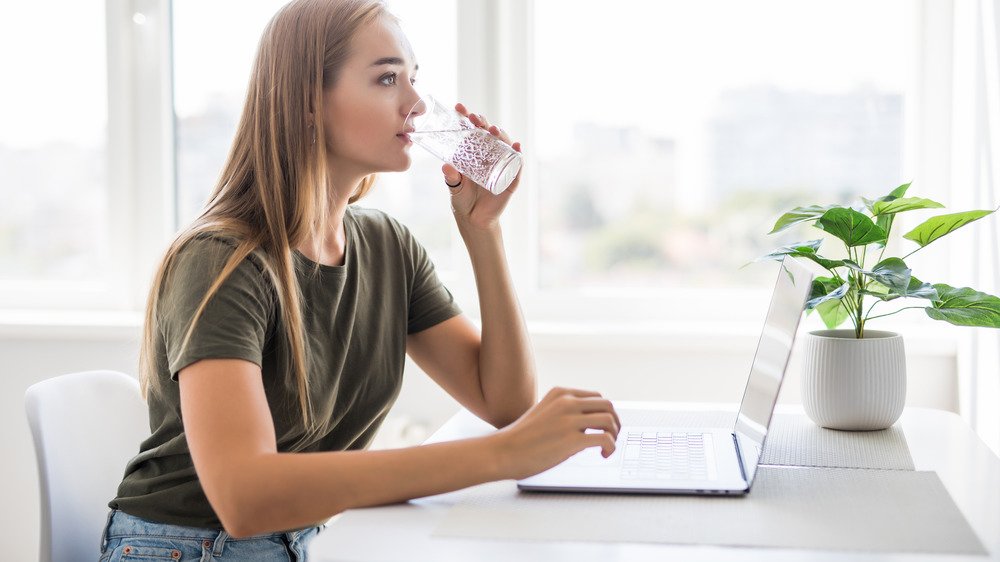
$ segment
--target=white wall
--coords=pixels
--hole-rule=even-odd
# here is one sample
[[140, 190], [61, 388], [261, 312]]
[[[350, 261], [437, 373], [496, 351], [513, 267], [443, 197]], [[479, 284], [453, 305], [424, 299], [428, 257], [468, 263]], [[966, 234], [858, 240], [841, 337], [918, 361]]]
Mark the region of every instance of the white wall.
[[[725, 402], [739, 402], [756, 341], [755, 326], [665, 328], [658, 331], [584, 330], [563, 326], [537, 326], [532, 330], [542, 389], [556, 385], [598, 390], [611, 399]], [[0, 433], [8, 461], [0, 465], [0, 496], [6, 499], [0, 511], [0, 527], [6, 535], [4, 560], [31, 560], [37, 557], [39, 511], [35, 459], [23, 406], [23, 393], [31, 384], [63, 373], [106, 368], [134, 374], [137, 355], [138, 329], [126, 326], [100, 328], [35, 326], [30, 328], [0, 324], [0, 356], [2, 372], [0, 398]], [[409, 363], [403, 391], [375, 446], [399, 446], [408, 441], [417, 443], [451, 416], [459, 406]], [[907, 404], [957, 410], [956, 368], [953, 346], [920, 336], [907, 339], [909, 382]], [[798, 402], [798, 356], [795, 352], [781, 401]], [[80, 548], [97, 548], [98, 537]]]

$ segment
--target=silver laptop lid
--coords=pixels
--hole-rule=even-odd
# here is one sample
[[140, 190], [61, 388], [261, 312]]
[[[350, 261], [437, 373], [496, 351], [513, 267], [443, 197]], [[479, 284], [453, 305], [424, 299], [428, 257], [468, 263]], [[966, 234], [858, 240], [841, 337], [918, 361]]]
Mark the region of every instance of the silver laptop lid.
[[734, 433], [748, 485], [752, 484], [763, 445], [776, 403], [802, 312], [811, 290], [813, 275], [798, 258], [785, 257], [781, 265], [764, 326], [758, 344], [734, 429]]

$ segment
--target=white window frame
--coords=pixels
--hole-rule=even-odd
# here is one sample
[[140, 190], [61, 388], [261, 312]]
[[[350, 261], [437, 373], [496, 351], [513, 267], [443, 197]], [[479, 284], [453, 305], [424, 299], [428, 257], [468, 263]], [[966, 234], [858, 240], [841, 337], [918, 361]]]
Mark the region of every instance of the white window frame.
[[77, 280], [36, 282], [0, 282], [0, 307], [8, 318], [23, 318], [18, 311], [31, 310], [65, 311], [76, 310], [107, 311], [138, 311], [144, 307], [147, 287], [155, 266], [174, 227], [174, 178], [173, 119], [171, 85], [170, 4], [168, 0], [108, 0], [105, 5], [107, 53], [108, 128], [107, 143], [109, 234], [110, 238], [109, 259], [111, 271], [105, 272], [112, 282], [106, 286], [100, 282], [88, 283]]
[[114, 131], [111, 154], [121, 154], [121, 166], [116, 166], [111, 187], [113, 216], [118, 229], [126, 235], [116, 239], [115, 254], [119, 261], [119, 273], [126, 282], [124, 297], [130, 310], [140, 311], [145, 307], [147, 288], [167, 244], [176, 229], [177, 205], [175, 171], [172, 48], [172, 2], [168, 0], [108, 0], [109, 30], [116, 30], [115, 42], [109, 45], [109, 68], [113, 68], [109, 103], [111, 108], [123, 107], [117, 122], [111, 122], [109, 129]]

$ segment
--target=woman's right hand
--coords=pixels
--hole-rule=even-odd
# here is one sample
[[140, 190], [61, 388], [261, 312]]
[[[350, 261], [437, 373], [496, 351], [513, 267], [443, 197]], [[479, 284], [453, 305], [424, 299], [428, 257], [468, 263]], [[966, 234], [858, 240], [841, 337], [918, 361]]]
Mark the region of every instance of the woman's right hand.
[[[588, 447], [601, 446], [603, 457], [608, 458], [615, 450], [615, 443], [621, 427], [621, 422], [611, 403], [596, 392], [564, 388], [554, 388], [539, 402], [514, 422], [496, 433], [500, 463], [501, 478], [520, 479], [537, 474], [562, 462], [571, 456]], [[599, 432], [586, 433], [587, 429], [603, 430]]]

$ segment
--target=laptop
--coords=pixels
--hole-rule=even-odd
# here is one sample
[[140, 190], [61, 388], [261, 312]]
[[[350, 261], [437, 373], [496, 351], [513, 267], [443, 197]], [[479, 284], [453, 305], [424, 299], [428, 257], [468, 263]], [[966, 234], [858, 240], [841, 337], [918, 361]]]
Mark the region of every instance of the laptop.
[[588, 448], [549, 470], [519, 481], [518, 488], [526, 491], [717, 495], [739, 495], [748, 493], [752, 485], [804, 306], [810, 294], [813, 276], [807, 265], [797, 258], [785, 257], [781, 265], [735, 423], [732, 427], [696, 429], [659, 426], [622, 426], [614, 453], [606, 459], [601, 456], [599, 448]]

